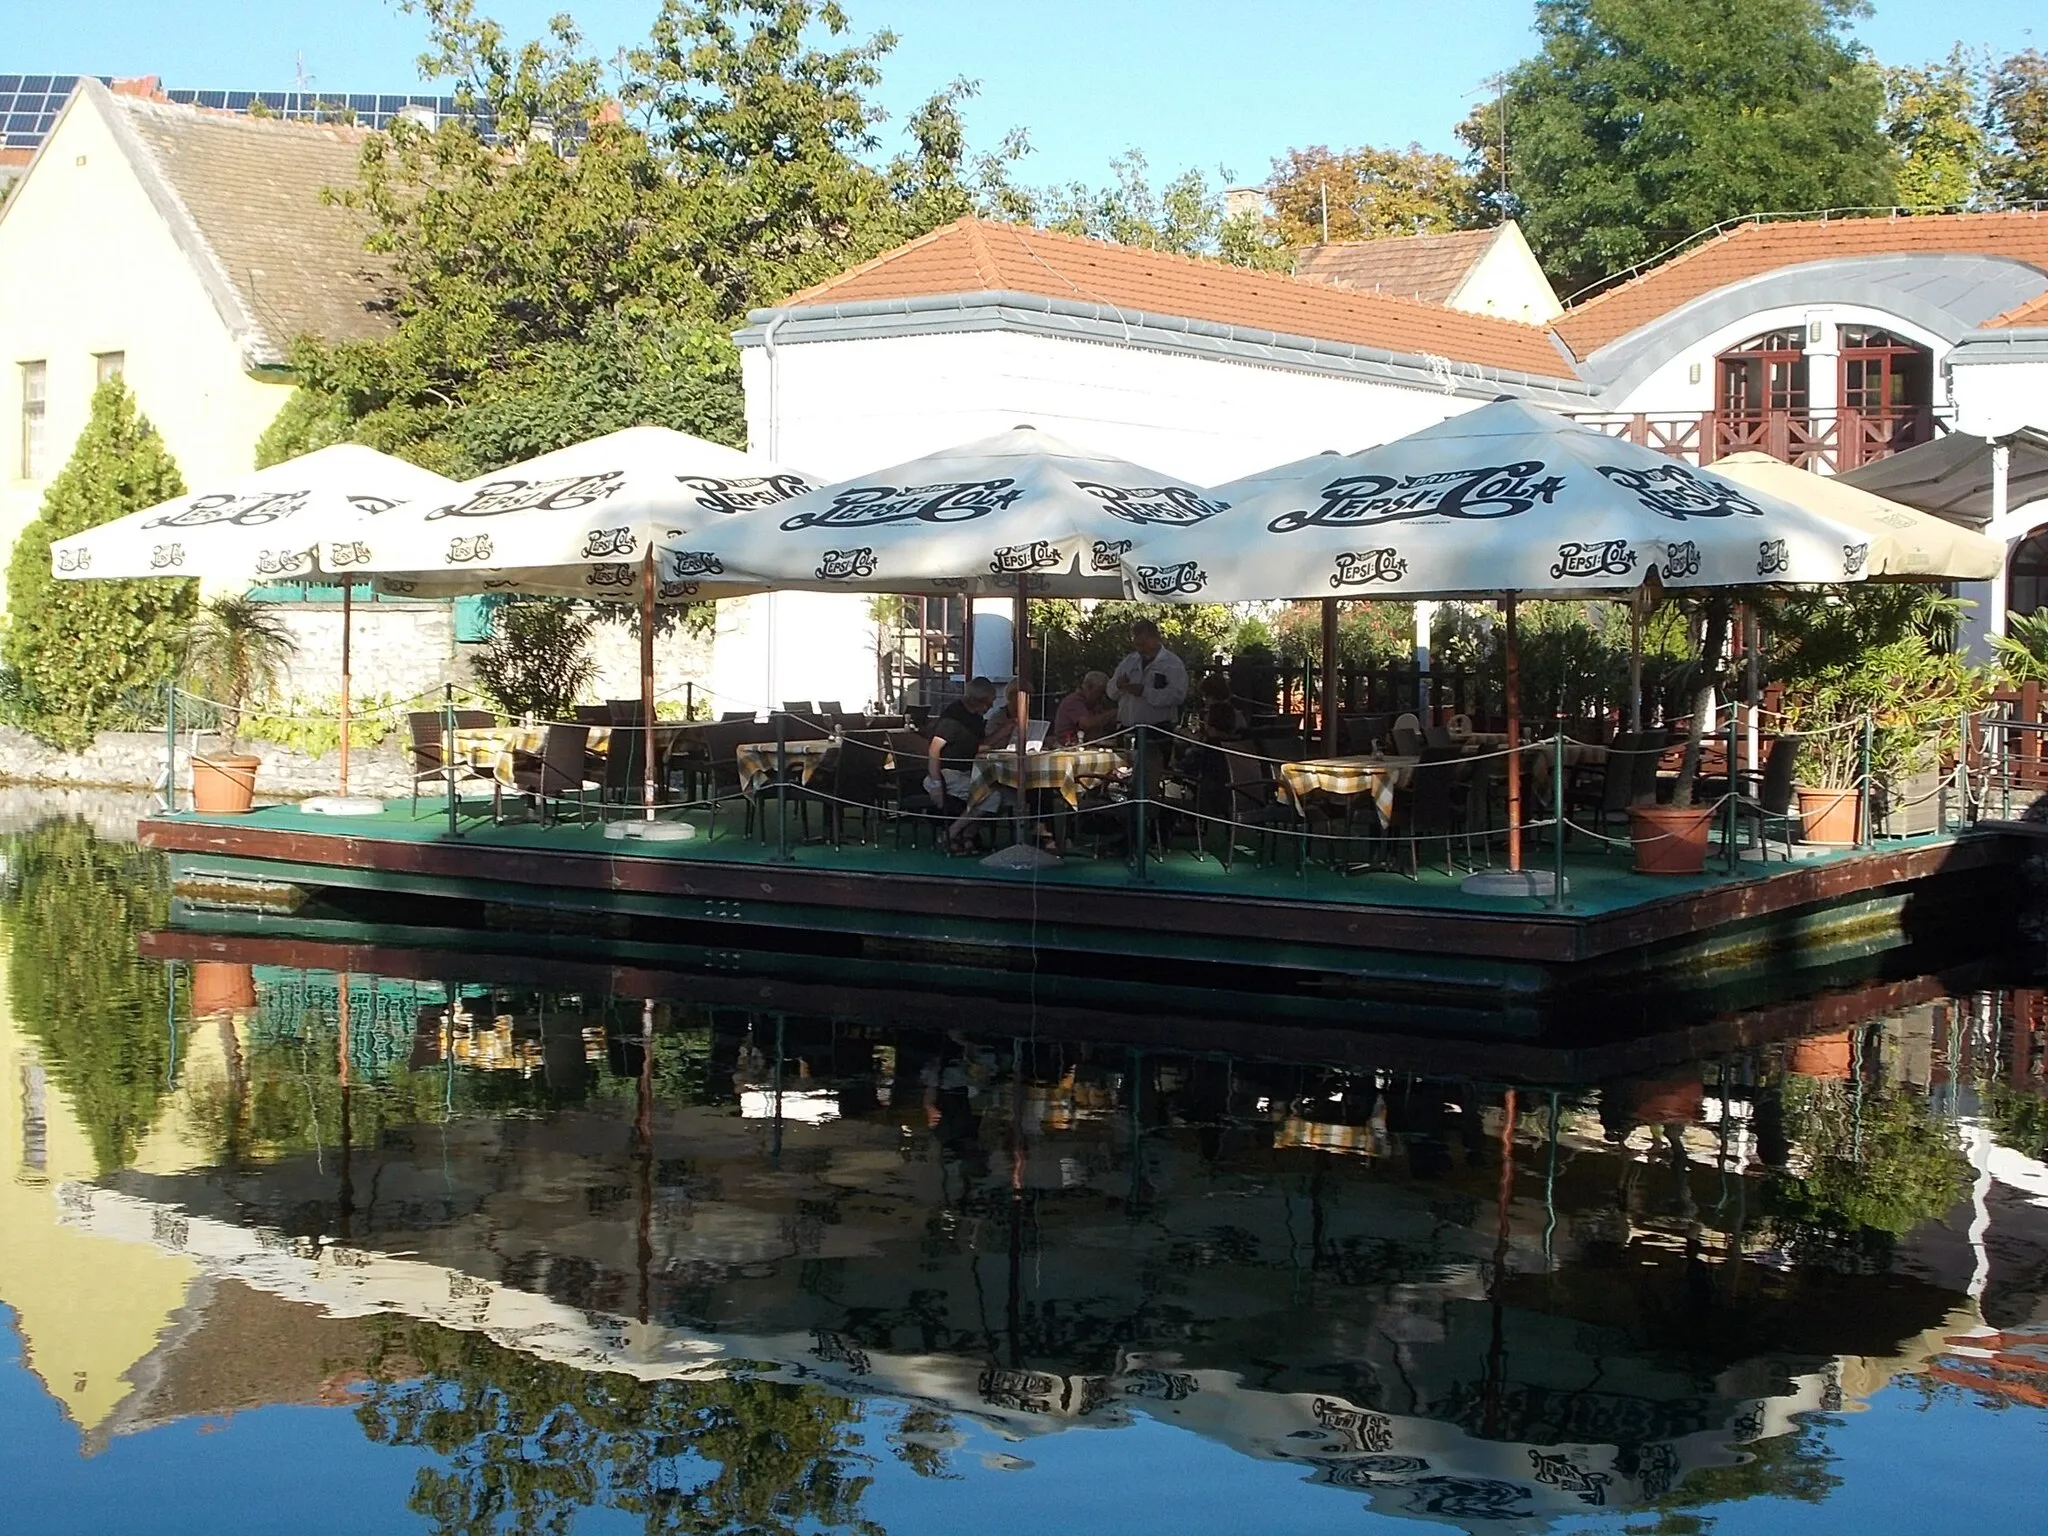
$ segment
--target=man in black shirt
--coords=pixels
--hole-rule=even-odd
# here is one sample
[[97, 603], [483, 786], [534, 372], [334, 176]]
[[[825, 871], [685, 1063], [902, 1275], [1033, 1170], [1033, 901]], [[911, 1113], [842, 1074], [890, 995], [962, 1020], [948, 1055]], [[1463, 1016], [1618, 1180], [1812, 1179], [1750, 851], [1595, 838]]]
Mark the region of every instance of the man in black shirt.
[[[950, 803], [964, 807], [971, 789], [973, 764], [987, 731], [986, 713], [996, 697], [993, 683], [984, 677], [970, 679], [961, 698], [948, 705], [934, 722], [924, 786], [935, 806], [943, 810]], [[995, 797], [991, 796], [980, 809], [995, 810]]]

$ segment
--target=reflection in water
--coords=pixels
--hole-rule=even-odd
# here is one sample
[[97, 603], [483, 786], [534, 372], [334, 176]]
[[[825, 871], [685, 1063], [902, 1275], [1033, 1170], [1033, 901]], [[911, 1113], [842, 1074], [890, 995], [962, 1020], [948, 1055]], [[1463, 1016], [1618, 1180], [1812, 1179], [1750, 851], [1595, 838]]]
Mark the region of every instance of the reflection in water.
[[[1280, 1462], [1379, 1511], [1468, 1524], [1616, 1508], [1682, 1513], [1737, 1499], [1827, 1500], [1842, 1419], [1895, 1378], [1989, 1403], [2041, 1407], [2048, 1374], [2040, 993], [1940, 996], [1827, 1033], [1585, 1081], [1494, 1083], [1414, 1072], [933, 1030], [906, 1019], [819, 1018], [691, 1004], [687, 977], [645, 996], [494, 986], [390, 949], [287, 968], [216, 957], [172, 966], [133, 959], [139, 933], [163, 922], [162, 878], [148, 859], [65, 824], [13, 840], [3, 911], [8, 950], [0, 1299], [16, 1307], [34, 1368], [92, 1446], [193, 1414], [288, 1401], [346, 1404], [369, 1441], [430, 1452], [410, 1502], [429, 1530], [561, 1529], [578, 1509], [615, 1509], [660, 1532], [862, 1528], [882, 1448], [921, 1478], [961, 1476], [969, 1443], [1152, 1420], [1188, 1429], [1221, 1456]], [[80, 1328], [64, 1301], [83, 1286], [115, 1326]]]

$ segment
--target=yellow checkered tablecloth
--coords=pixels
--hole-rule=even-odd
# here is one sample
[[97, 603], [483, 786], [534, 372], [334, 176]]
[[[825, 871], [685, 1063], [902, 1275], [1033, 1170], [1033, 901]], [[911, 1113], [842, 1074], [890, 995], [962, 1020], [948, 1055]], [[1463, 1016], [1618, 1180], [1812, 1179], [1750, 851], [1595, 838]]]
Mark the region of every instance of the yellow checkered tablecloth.
[[[1126, 765], [1124, 755], [1110, 748], [1075, 747], [1031, 752], [1026, 755], [1026, 789], [1031, 790], [1057, 789], [1071, 807], [1077, 807], [1084, 784], [1109, 778]], [[999, 788], [1015, 788], [1017, 777], [1017, 755], [1013, 749], [981, 754], [975, 761], [968, 798], [969, 807], [980, 804]]]
[[[772, 781], [776, 770], [778, 746], [772, 741], [738, 744], [736, 751], [739, 779], [743, 788], [750, 793]], [[800, 783], [808, 785], [825, 759], [840, 744], [828, 739], [812, 738], [784, 743], [782, 748]]]
[[1279, 798], [1299, 808], [1307, 795], [1317, 791], [1344, 798], [1370, 793], [1383, 821], [1391, 821], [1396, 789], [1406, 787], [1419, 758], [1368, 755], [1287, 762], [1278, 765]]
[[[458, 729], [454, 735], [453, 761], [491, 776], [504, 788], [514, 788], [514, 763], [516, 754], [537, 755], [543, 750], [547, 729], [545, 725], [505, 725]], [[611, 732], [610, 727], [589, 727], [587, 751], [605, 752]]]

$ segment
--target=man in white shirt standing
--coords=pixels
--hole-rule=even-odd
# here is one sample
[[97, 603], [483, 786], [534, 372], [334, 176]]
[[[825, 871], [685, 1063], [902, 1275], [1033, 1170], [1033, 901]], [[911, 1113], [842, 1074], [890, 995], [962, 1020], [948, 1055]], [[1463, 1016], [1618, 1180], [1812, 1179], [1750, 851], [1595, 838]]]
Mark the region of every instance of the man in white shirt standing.
[[1119, 725], [1126, 728], [1136, 725], [1173, 726], [1177, 721], [1189, 689], [1183, 661], [1163, 646], [1159, 629], [1152, 620], [1140, 618], [1131, 624], [1132, 651], [1118, 666], [1109, 683], [1109, 693], [1117, 700]]

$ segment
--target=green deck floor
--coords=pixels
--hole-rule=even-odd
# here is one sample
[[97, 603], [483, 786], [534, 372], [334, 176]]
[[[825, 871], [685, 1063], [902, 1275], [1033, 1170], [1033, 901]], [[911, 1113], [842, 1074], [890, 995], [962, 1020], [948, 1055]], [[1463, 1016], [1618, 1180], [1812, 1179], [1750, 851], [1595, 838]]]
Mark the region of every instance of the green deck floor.
[[[1476, 897], [1461, 891], [1463, 846], [1458, 843], [1459, 869], [1446, 876], [1440, 846], [1425, 853], [1418, 878], [1385, 869], [1344, 874], [1328, 867], [1329, 845], [1318, 842], [1309, 868], [1297, 873], [1293, 848], [1282, 838], [1275, 863], [1260, 868], [1244, 845], [1229, 870], [1213, 854], [1198, 861], [1183, 838], [1165, 858], [1148, 860], [1147, 873], [1152, 889], [1333, 904], [1479, 913], [1539, 914], [1548, 909], [1540, 899]], [[598, 822], [491, 824], [487, 802], [466, 802], [459, 842], [471, 846], [713, 863], [769, 863], [777, 854], [772, 834], [767, 842], [743, 832], [743, 808], [735, 803], [720, 812], [715, 839], [707, 835], [707, 812], [681, 815], [699, 830], [696, 839], [674, 842], [609, 841]], [[950, 857], [921, 841], [898, 848], [893, 828], [882, 826], [879, 845], [849, 842], [842, 848], [801, 840], [794, 812], [789, 825], [789, 854], [796, 868], [897, 876], [1141, 890], [1123, 857], [1092, 859], [1079, 850], [1056, 867], [1028, 873], [987, 869], [974, 857]], [[1638, 876], [1625, 846], [1597, 854], [1581, 843], [1567, 846], [1568, 915], [1590, 918], [1701, 890], [1861, 856], [1854, 851], [1808, 853], [1790, 863], [1740, 861], [1729, 875], [1717, 843], [1702, 877]], [[401, 799], [376, 816], [342, 818], [307, 813], [290, 804], [262, 808], [245, 816], [204, 816], [182, 811], [174, 819], [308, 835], [414, 842], [451, 842], [444, 805], [422, 802], [416, 816]], [[1889, 853], [1952, 839], [1926, 836], [1881, 841], [1877, 851]], [[1547, 843], [1536, 843], [1527, 851], [1526, 867], [1549, 870], [1554, 857]], [[1494, 867], [1506, 863], [1496, 845]]]

